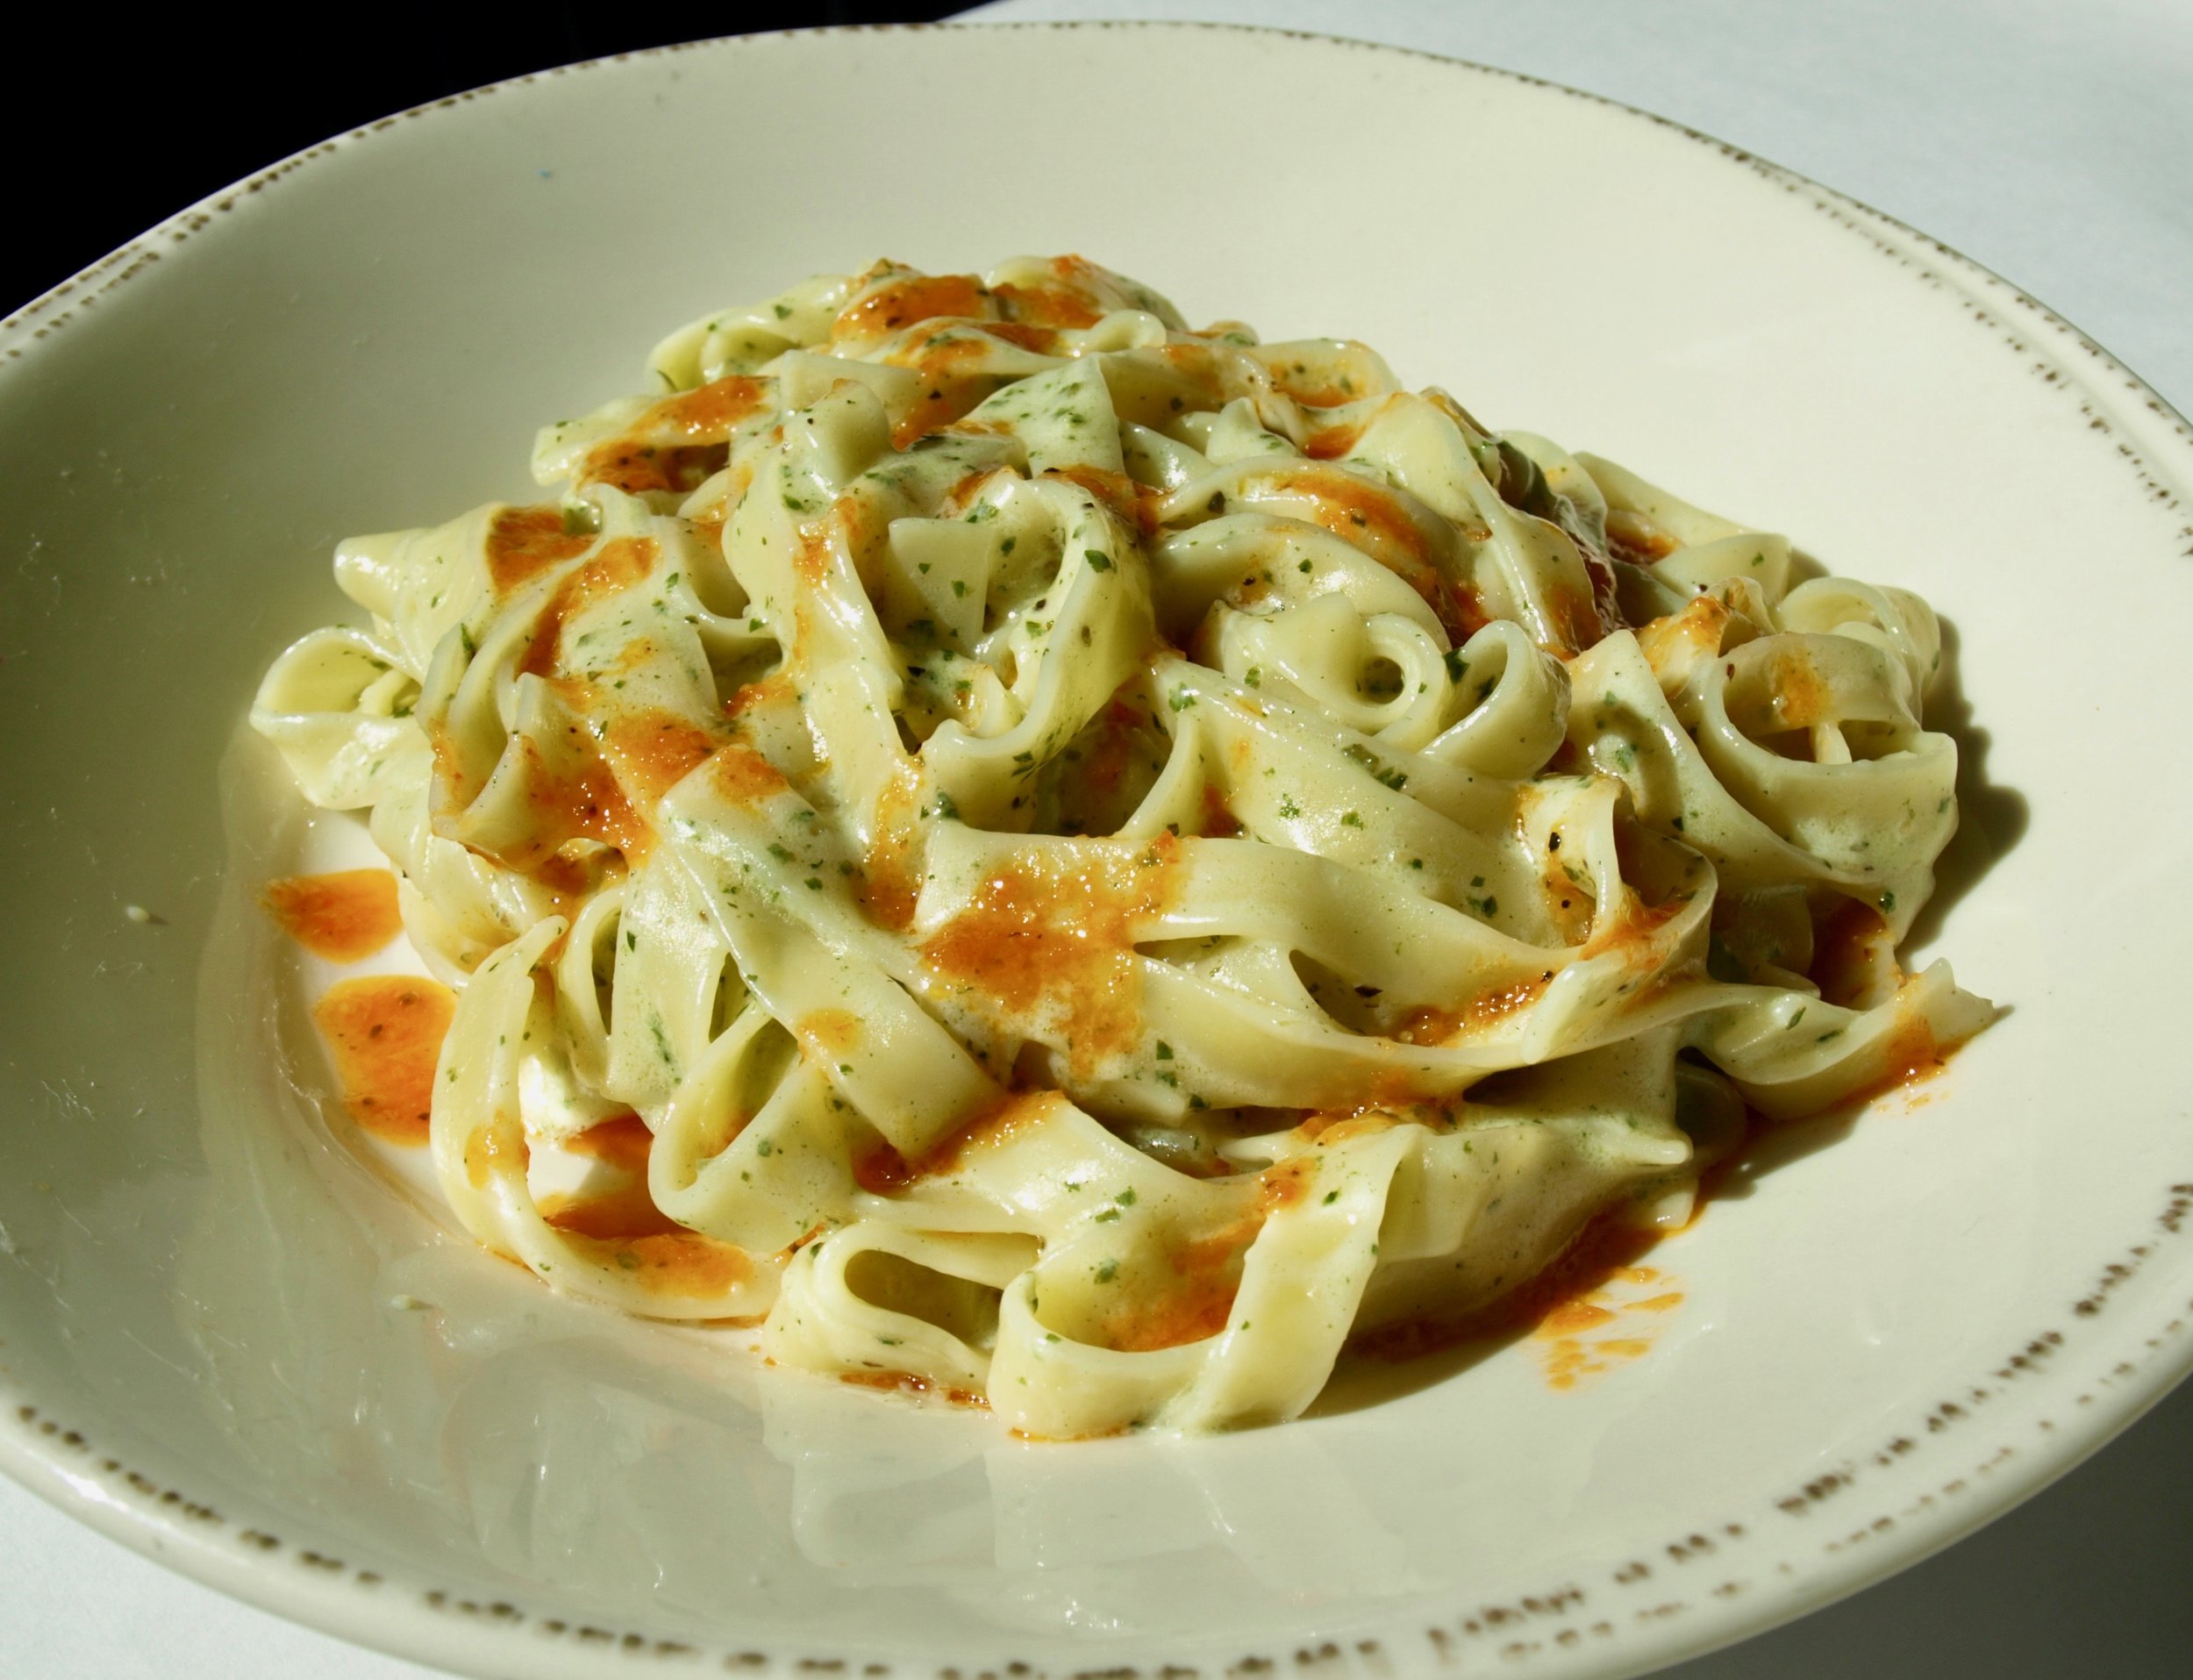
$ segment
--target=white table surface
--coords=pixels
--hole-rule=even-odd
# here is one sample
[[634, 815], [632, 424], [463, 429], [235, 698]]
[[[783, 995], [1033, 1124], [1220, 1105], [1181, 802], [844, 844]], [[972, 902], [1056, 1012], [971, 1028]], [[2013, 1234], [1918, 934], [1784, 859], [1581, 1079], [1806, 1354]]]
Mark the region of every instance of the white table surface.
[[[1347, 5], [1288, 0], [1125, 6], [1096, 0], [1005, 0], [969, 14], [982, 18], [1189, 18], [1341, 33], [1474, 59], [1604, 94], [1675, 118], [1813, 176], [1925, 231], [2019, 283], [2120, 356], [2183, 411], [2193, 399], [2193, 6], [2183, 0], [1363, 0]], [[1689, 1680], [1985, 1675], [2004, 1680], [2193, 1674], [2193, 1385], [2186, 1386], [2088, 1464], [2009, 1516], [1936, 1558], [1828, 1611], [1670, 1672]], [[435, 1671], [361, 1650], [223, 1598], [89, 1532], [0, 1478], [0, 1675], [44, 1680], [157, 1676], [179, 1680], [396, 1680]]]

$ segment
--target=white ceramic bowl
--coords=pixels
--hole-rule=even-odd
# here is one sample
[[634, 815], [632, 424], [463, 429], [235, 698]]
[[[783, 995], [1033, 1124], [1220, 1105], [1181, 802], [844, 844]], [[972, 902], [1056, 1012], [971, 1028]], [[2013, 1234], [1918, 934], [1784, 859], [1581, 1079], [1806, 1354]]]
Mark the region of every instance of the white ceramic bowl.
[[[2193, 1147], [2168, 1074], [2191, 918], [2171, 888], [2193, 832], [2193, 791], [2158, 747], [2192, 700], [2193, 674], [2147, 651], [2193, 604], [2188, 429], [2127, 372], [2018, 291], [1851, 202], [1678, 128], [1539, 84], [1386, 49], [1245, 32], [1140, 25], [831, 33], [745, 39], [526, 79], [323, 146], [157, 231], [0, 328], [0, 488], [15, 560], [0, 572], [1, 874], [13, 946], [0, 1040], [0, 1465], [104, 1530], [239, 1595], [385, 1648], [475, 1671], [620, 1675], [668, 1663], [865, 1675], [1633, 1672], [1791, 1616], [1941, 1546], [2069, 1466], [2186, 1369]], [[1553, 1392], [1529, 1342], [1286, 1428], [1206, 1441], [1013, 1442], [979, 1418], [896, 1405], [561, 1300], [437, 1229], [335, 1136], [283, 955], [250, 903], [258, 882], [322, 842], [236, 726], [268, 657], [337, 607], [324, 563], [333, 540], [522, 493], [532, 428], [628, 389], [657, 333], [708, 308], [886, 254], [937, 270], [1071, 248], [1152, 282], [1195, 316], [1362, 337], [1489, 418], [1610, 454], [1711, 506], [1789, 533], [1834, 569], [1921, 590], [1954, 627], [1966, 826], [1920, 941], [2012, 1010], [1929, 1089], [1790, 1140], [1659, 1256], [1686, 1297], [1647, 1355], [1573, 1392]]]

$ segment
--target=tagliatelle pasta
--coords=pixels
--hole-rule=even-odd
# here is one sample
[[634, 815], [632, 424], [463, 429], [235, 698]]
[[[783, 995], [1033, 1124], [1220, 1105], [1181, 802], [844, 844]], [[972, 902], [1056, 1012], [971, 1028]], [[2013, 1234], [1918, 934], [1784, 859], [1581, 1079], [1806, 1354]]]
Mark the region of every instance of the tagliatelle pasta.
[[1989, 1017], [1940, 963], [1906, 976], [1895, 959], [1955, 824], [1954, 743], [1920, 721], [1940, 646], [1932, 612], [1906, 591], [1801, 573], [1786, 541], [1692, 508], [1606, 461], [1480, 424], [1442, 391], [1408, 392], [1365, 346], [1328, 340], [1266, 345], [1233, 323], [1193, 332], [1157, 294], [1077, 258], [934, 278], [886, 263], [695, 323], [654, 353], [664, 389], [545, 429], [533, 466], [561, 499], [341, 545], [336, 576], [373, 626], [314, 632], [275, 663], [252, 714], [316, 804], [369, 811], [416, 948], [459, 995], [433, 1083], [430, 1142], [439, 1184], [468, 1230], [561, 1290], [661, 1319], [753, 1320], [777, 1363], [976, 1396], [1029, 1434], [1075, 1437], [1136, 1425], [1202, 1431], [1294, 1417], [1315, 1397], [1350, 1333], [1467, 1314], [1540, 1272], [1600, 1213], [1675, 1221], [1746, 1118], [1812, 1112], [1928, 1064]]

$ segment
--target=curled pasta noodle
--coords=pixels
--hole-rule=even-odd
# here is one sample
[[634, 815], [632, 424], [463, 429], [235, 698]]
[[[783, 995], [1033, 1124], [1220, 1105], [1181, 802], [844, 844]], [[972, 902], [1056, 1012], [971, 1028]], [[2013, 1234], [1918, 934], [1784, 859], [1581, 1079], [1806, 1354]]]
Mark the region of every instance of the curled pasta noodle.
[[430, 1147], [448, 1205], [475, 1237], [562, 1290], [654, 1318], [752, 1322], [779, 1364], [975, 1398], [1030, 1435], [1228, 1428], [1297, 1416], [1352, 1333], [1465, 1318], [1553, 1262], [1595, 1218], [1673, 1218], [1746, 1122], [1844, 1102], [1932, 1061], [1990, 1017], [1940, 963], [1906, 976], [1894, 957], [1954, 826], [1955, 745], [1922, 721], [1940, 635], [1926, 604], [1904, 590], [1801, 573], [1786, 540], [1704, 512], [1600, 459], [1484, 427], [1441, 390], [1408, 391], [1375, 353], [1343, 340], [1267, 344], [1234, 322], [1192, 332], [1163, 297], [1078, 257], [936, 277], [887, 263], [708, 317], [663, 340], [651, 367], [666, 390], [546, 428], [533, 465], [559, 498], [342, 545], [336, 575], [372, 625], [307, 635], [268, 673], [253, 714], [315, 804], [370, 811], [415, 946], [461, 993], [435, 1082]]

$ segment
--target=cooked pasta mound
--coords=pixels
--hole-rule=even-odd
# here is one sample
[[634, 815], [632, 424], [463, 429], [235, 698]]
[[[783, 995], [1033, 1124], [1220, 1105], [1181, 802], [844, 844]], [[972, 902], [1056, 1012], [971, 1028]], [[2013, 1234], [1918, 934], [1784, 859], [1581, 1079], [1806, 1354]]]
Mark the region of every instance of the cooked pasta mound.
[[1939, 963], [1907, 976], [1896, 959], [1956, 822], [1954, 744], [1920, 722], [1940, 647], [1935, 616], [1909, 592], [1803, 572], [1786, 540], [1702, 511], [1605, 461], [1482, 425], [1442, 390], [1407, 391], [1371, 349], [1343, 340], [1267, 344], [1231, 321], [1197, 332], [1149, 289], [1069, 257], [932, 277], [887, 262], [696, 322], [653, 354], [661, 388], [542, 431], [532, 468], [561, 498], [341, 545], [336, 580], [373, 622], [308, 634], [266, 676], [252, 715], [316, 805], [369, 811], [423, 962], [461, 992], [433, 1082], [431, 1157], [450, 1208], [475, 1236], [560, 1290], [652, 1318], [752, 1322], [777, 1364], [977, 1398], [1028, 1434], [1073, 1438], [1139, 1425], [1193, 1433], [1292, 1418], [1314, 1399], [1350, 1334], [1461, 1319], [1543, 1271], [1597, 1216], [1680, 1222], [1703, 1170], [1760, 1116], [1818, 1112], [1927, 1065], [1990, 1015]]

